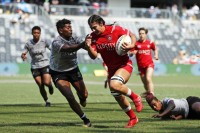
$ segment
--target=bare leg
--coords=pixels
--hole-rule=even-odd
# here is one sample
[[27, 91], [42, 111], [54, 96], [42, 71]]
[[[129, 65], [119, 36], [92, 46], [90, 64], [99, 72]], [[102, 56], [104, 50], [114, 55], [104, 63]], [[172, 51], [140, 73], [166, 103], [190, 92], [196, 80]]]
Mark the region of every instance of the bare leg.
[[54, 91], [53, 88], [51, 80], [51, 78], [50, 74], [44, 74], [43, 73], [42, 78], [44, 85], [48, 87], [49, 89], [49, 93], [52, 95]]
[[79, 81], [72, 83], [73, 87], [76, 89], [78, 97], [79, 97], [80, 103], [84, 108], [86, 105], [86, 100], [88, 96], [88, 92], [86, 87], [82, 79], [81, 81]]
[[37, 83], [38, 86], [40, 90], [40, 93], [46, 103], [47, 99], [48, 100], [47, 94], [45, 90], [44, 85], [42, 82], [41, 76], [36, 76], [38, 77], [34, 78], [36, 83]]

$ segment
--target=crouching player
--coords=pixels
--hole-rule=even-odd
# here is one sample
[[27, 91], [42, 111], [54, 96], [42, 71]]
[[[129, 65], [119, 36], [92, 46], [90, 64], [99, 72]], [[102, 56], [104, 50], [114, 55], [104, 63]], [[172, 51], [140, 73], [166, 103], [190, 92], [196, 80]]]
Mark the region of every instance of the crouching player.
[[200, 98], [198, 97], [192, 96], [188, 96], [190, 97], [180, 99], [170, 98], [165, 98], [162, 100], [161, 101], [156, 98], [156, 97], [151, 94], [148, 94], [147, 97], [147, 101], [151, 108], [154, 110], [160, 112], [157, 114], [153, 115], [154, 118], [171, 119], [175, 120], [184, 119], [200, 119]]

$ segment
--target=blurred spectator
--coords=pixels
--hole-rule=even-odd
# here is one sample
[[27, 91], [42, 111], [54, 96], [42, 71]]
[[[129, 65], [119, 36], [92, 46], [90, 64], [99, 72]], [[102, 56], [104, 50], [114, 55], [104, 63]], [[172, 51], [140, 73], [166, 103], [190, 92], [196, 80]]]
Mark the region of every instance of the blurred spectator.
[[92, 3], [93, 10], [92, 14], [99, 14], [100, 9], [100, 5], [99, 2], [95, 1]]
[[[50, 10], [51, 10], [51, 14], [55, 14], [59, 11], [57, 11], [58, 9], [57, 8], [52, 6]], [[57, 0], [52, 0], [52, 5], [58, 5], [59, 3], [59, 1]]]
[[177, 15], [178, 13], [178, 8], [176, 4], [173, 4], [171, 10], [173, 14], [173, 15]]
[[186, 47], [185, 46], [181, 46], [180, 49], [179, 54], [178, 52], [178, 56], [173, 59], [173, 64], [189, 64], [189, 58], [186, 51]]
[[150, 6], [149, 10], [148, 11], [148, 16], [151, 18], [159, 18], [161, 14], [161, 12], [159, 8], [158, 7]]
[[58, 5], [59, 4], [59, 0], [52, 0], [52, 4], [54, 5]]
[[198, 52], [195, 50], [191, 52], [193, 53], [192, 54], [189, 58], [189, 63], [192, 64], [198, 64], [199, 62]]
[[107, 16], [109, 12], [108, 13], [107, 4], [103, 1], [101, 1], [100, 4], [100, 15], [105, 16]]
[[50, 13], [50, 5], [49, 0], [45, 0], [45, 1], [43, 5], [44, 9], [49, 13]]
[[13, 14], [13, 15], [10, 21], [12, 24], [18, 23], [18, 22], [23, 24], [30, 23], [28, 22], [30, 21], [29, 14], [25, 12], [20, 9], [18, 9], [17, 14]]

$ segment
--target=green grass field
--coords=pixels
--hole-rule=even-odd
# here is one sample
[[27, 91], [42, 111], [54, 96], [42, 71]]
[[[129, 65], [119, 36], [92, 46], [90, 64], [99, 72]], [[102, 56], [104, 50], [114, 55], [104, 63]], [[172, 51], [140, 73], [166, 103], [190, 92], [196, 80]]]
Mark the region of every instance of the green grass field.
[[[93, 126], [90, 128], [85, 128], [81, 126], [82, 122], [78, 116], [73, 112], [71, 110], [65, 99], [55, 87], [55, 93], [51, 96], [48, 97], [52, 103], [52, 107], [44, 107], [44, 103], [41, 96], [40, 96], [38, 88], [30, 75], [25, 75], [23, 76], [0, 77], [0, 133], [48, 133], [46, 132], [55, 133], [80, 133], [93, 132], [100, 133], [98, 132], [111, 133], [128, 133], [143, 132], [147, 133], [151, 132], [153, 133], [157, 132], [161, 133], [178, 132], [186, 132], [195, 133], [200, 132], [200, 120], [185, 120], [173, 121], [169, 120], [167, 121], [151, 118], [152, 115], [156, 113], [148, 107], [146, 103], [143, 99], [144, 107], [142, 113], [136, 113], [139, 118], [139, 123], [130, 129], [125, 129], [123, 125], [127, 124], [128, 118], [121, 110], [118, 105], [110, 94], [108, 89], [103, 89], [103, 82], [106, 77], [95, 77], [92, 75], [83, 75], [89, 92], [88, 102], [87, 107], [83, 109], [91, 121]], [[154, 79], [155, 89], [155, 93], [160, 100], [165, 97], [184, 98], [190, 95], [200, 96], [200, 83], [199, 81], [200, 77], [190, 76], [155, 76]], [[134, 91], [139, 94], [145, 91], [141, 83], [139, 76], [133, 75], [127, 85]]]

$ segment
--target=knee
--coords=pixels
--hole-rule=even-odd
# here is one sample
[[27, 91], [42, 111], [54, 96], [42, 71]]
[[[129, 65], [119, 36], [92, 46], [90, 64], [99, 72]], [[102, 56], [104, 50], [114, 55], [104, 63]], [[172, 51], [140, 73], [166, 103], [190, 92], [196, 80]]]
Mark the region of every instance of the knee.
[[152, 79], [149, 77], [147, 77], [146, 80], [147, 83], [152, 83]]
[[119, 76], [115, 76], [111, 77], [110, 83], [109, 87], [110, 85], [110, 89], [116, 91], [120, 89], [121, 87], [125, 82], [123, 78]]
[[122, 85], [118, 82], [116, 81], [110, 81], [110, 89], [116, 91], [120, 89], [118, 88]]
[[51, 85], [51, 81], [45, 81], [43, 82], [45, 86], [50, 86]]

